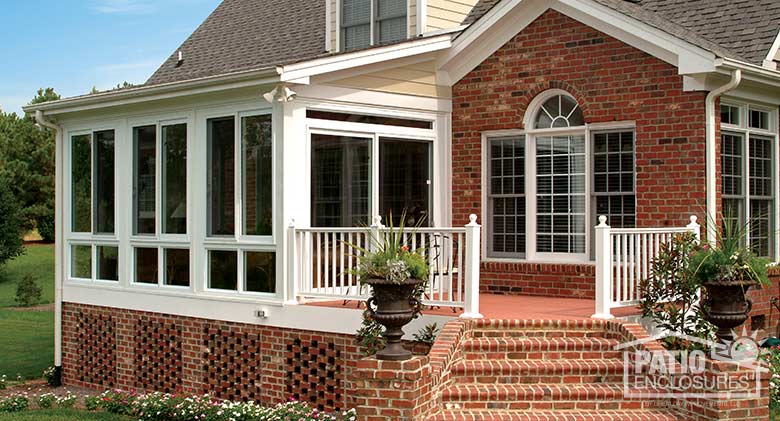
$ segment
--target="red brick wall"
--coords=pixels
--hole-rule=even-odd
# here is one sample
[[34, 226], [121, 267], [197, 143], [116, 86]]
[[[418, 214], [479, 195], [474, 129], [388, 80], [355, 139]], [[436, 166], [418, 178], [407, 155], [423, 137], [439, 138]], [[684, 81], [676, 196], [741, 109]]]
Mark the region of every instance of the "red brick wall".
[[[679, 226], [687, 224], [690, 214], [705, 215], [705, 126], [704, 109], [706, 92], [682, 92], [683, 82], [675, 67], [559, 13], [549, 10], [453, 86], [453, 223], [467, 220], [470, 213], [481, 214], [481, 136], [484, 131], [524, 128], [522, 121], [528, 105], [539, 93], [552, 88], [563, 89], [577, 98], [588, 123], [636, 121], [637, 226]], [[562, 265], [549, 266], [561, 271], [546, 273], [558, 277], [553, 279], [537, 272], [532, 265], [502, 265], [484, 264], [482, 281], [484, 289], [497, 292], [567, 296], [592, 296], [592, 269]], [[483, 221], [486, 229], [490, 221]]]
[[352, 373], [360, 356], [354, 336], [277, 328], [67, 303], [63, 303], [63, 382], [68, 385], [98, 389], [121, 388], [125, 390], [209, 393], [219, 398], [257, 401], [267, 405], [293, 398], [314, 403], [324, 410], [340, 410], [354, 407], [354, 381]]

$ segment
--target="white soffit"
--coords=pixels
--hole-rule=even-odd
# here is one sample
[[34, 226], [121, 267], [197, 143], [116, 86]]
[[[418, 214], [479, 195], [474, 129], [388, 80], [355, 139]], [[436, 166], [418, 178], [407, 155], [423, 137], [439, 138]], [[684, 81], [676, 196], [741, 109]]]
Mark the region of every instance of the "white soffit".
[[454, 40], [452, 46], [439, 62], [440, 69], [448, 74], [453, 83], [462, 78], [534, 21], [546, 11], [552, 9], [677, 67], [679, 74], [689, 74], [715, 71], [715, 55], [712, 53], [660, 30], [607, 7], [589, 0], [504, 0], [498, 4], [484, 16], [469, 27], [461, 36]]

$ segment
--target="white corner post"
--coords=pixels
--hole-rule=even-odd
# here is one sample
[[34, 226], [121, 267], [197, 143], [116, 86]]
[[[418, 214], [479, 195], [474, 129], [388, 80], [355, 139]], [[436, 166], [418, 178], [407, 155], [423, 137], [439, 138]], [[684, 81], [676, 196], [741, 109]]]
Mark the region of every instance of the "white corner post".
[[611, 319], [615, 317], [611, 314], [612, 292], [612, 247], [610, 227], [607, 223], [607, 217], [603, 215], [599, 217], [599, 225], [595, 227], [595, 255], [596, 259], [595, 282], [595, 313], [591, 317], [595, 319]]
[[297, 263], [298, 263], [300, 256], [297, 256], [296, 229], [295, 220], [293, 219], [290, 223], [287, 230], [287, 265], [288, 263], [286, 292], [285, 303], [287, 305], [295, 305], [299, 304], [299, 299], [298, 294], [300, 290], [300, 282], [301, 278]]
[[385, 227], [381, 224], [382, 216], [377, 215], [372, 218], [372, 224], [370, 227], [370, 235], [368, 247], [368, 250], [372, 252], [376, 251], [380, 245], [379, 242], [381, 241], [380, 237], [381, 233], [381, 229]]
[[465, 294], [464, 313], [459, 317], [465, 319], [477, 319], [484, 318], [479, 309], [480, 265], [480, 251], [481, 227], [477, 222], [477, 216], [473, 214], [469, 216], [470, 222], [465, 227], [466, 231], [465, 238], [466, 245], [465, 256]]
[[696, 238], [696, 242], [701, 242], [701, 228], [700, 223], [699, 225], [697, 221], [698, 217], [696, 215], [692, 215], [691, 217], [690, 215], [690, 223], [685, 227], [688, 229], [693, 233]]

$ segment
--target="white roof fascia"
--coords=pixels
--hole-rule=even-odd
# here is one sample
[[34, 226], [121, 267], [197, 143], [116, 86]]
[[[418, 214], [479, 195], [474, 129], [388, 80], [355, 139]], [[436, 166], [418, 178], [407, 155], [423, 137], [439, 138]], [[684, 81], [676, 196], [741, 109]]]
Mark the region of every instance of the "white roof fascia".
[[38, 104], [23, 107], [24, 112], [31, 113], [39, 110], [51, 115], [105, 108], [180, 97], [247, 87], [271, 84], [279, 82], [279, 75], [275, 67], [236, 73], [165, 84], [146, 86], [142, 86], [119, 90], [79, 96]]
[[772, 45], [765, 59], [763, 64], [765, 68], [772, 70], [777, 70], [777, 61], [780, 61], [780, 33], [779, 33]]
[[452, 39], [452, 34], [446, 34], [430, 37], [424, 37], [401, 43], [359, 51], [351, 53], [347, 53], [279, 67], [282, 82], [291, 82], [309, 77], [353, 68], [406, 57], [443, 50], [451, 47]]
[[458, 81], [546, 11], [552, 9], [594, 28], [677, 67], [680, 74], [688, 74], [715, 71], [715, 54], [605, 6], [588, 0], [504, 0], [498, 4], [484, 16], [475, 22], [459, 37], [454, 40], [452, 48], [440, 60], [441, 69], [449, 73], [452, 81]]

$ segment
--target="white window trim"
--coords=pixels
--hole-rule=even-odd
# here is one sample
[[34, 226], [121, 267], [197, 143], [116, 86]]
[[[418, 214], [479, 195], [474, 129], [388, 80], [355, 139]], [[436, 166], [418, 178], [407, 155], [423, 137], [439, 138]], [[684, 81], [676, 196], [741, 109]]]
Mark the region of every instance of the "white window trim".
[[[723, 98], [720, 104], [739, 108], [739, 124], [721, 123], [721, 134], [730, 132], [742, 136], [743, 140], [742, 149], [743, 168], [744, 173], [742, 182], [744, 206], [743, 212], [748, 225], [746, 236], [749, 245], [750, 239], [749, 217], [750, 213], [750, 197], [749, 184], [750, 178], [749, 147], [751, 134], [763, 137], [770, 137], [774, 139], [772, 146], [773, 166], [772, 171], [773, 211], [772, 224], [773, 238], [770, 246], [772, 255], [770, 257], [776, 262], [780, 261], [780, 194], [776, 191], [780, 183], [780, 144], [778, 111], [776, 107], [746, 101], [734, 98]], [[768, 130], [749, 127], [749, 113], [750, 109], [763, 111], [769, 113], [770, 124]], [[723, 200], [723, 194], [721, 190], [721, 205]]]
[[[245, 235], [243, 200], [243, 176], [242, 135], [241, 118], [262, 115], [274, 116], [272, 107], [233, 107], [207, 110], [198, 116], [198, 126], [203, 139], [203, 150], [198, 156], [198, 168], [208, 168], [208, 120], [215, 118], [228, 117], [234, 118], [234, 220], [235, 227], [233, 236], [208, 236], [208, 213], [207, 188], [208, 176], [205, 171], [192, 183], [203, 183], [202, 189], [204, 204], [201, 216], [206, 223], [200, 237], [196, 239], [194, 246], [198, 248], [203, 276], [196, 289], [210, 295], [227, 297], [246, 296], [255, 296], [272, 300], [281, 299], [285, 281], [279, 277], [280, 255], [278, 248], [279, 233], [277, 228], [278, 212], [276, 175], [279, 162], [279, 147], [275, 130], [272, 133], [272, 234], [268, 236], [255, 236]], [[246, 282], [244, 255], [245, 251], [251, 251], [276, 253], [276, 293], [261, 293], [244, 291]], [[210, 250], [230, 251], [237, 251], [237, 290], [233, 291], [210, 288]]]
[[[487, 171], [489, 167], [489, 143], [493, 138], [525, 136], [526, 147], [525, 166], [526, 225], [526, 249], [525, 258], [491, 257], [488, 246], [491, 221], [484, 221], [481, 242], [483, 262], [514, 263], [547, 263], [592, 264], [591, 255], [591, 232], [590, 221], [595, 220], [593, 205], [592, 185], [593, 171], [592, 145], [594, 132], [626, 130], [636, 131], [636, 121], [621, 121], [617, 122], [585, 124], [584, 126], [552, 129], [515, 129], [486, 131], [481, 133], [481, 215], [488, 215], [488, 200], [489, 178]], [[540, 253], [536, 251], [536, 138], [550, 135], [583, 135], [585, 139], [585, 166], [586, 170], [585, 193], [585, 216], [586, 220], [585, 243], [585, 253], [580, 254], [558, 253]], [[551, 89], [538, 95], [529, 104], [523, 120], [524, 127], [533, 127], [533, 121], [540, 106], [549, 98], [559, 95], [565, 95], [576, 99], [568, 92], [557, 89]], [[636, 193], [636, 151], [635, 153], [634, 180]]]

